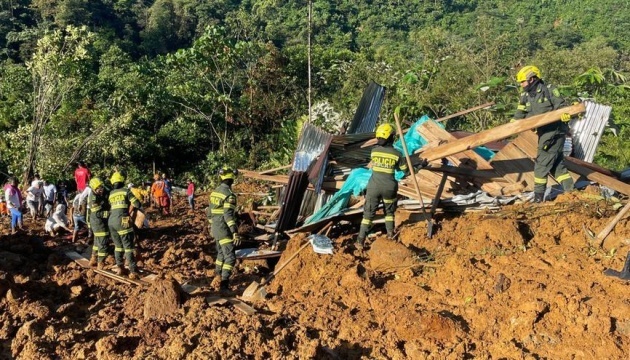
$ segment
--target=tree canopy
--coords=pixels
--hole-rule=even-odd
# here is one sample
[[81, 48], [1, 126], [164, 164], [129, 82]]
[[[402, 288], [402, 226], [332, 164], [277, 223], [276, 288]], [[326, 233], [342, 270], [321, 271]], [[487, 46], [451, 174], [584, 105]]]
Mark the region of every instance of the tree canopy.
[[[52, 180], [66, 177], [75, 160], [86, 160], [98, 172], [121, 166], [137, 181], [146, 177], [154, 167], [178, 176], [204, 180], [223, 164], [259, 168], [289, 164], [301, 124], [308, 116], [308, 2], [279, 0], [0, 0], [0, 171], [29, 177], [35, 170]], [[314, 122], [331, 129], [352, 118], [364, 87], [372, 80], [388, 88], [381, 119], [391, 121], [395, 107], [401, 106], [403, 118], [410, 120], [425, 114], [438, 117], [493, 100], [496, 104], [491, 110], [476, 112], [447, 122], [449, 128], [477, 131], [509, 121], [519, 92], [513, 77], [520, 66], [533, 63], [542, 69], [544, 80], [559, 86], [570, 100], [589, 98], [613, 106], [613, 129], [606, 129], [595, 162], [617, 170], [630, 164], [630, 88], [627, 81], [630, 64], [630, 39], [625, 33], [630, 23], [627, 3], [613, 0], [587, 0], [479, 1], [475, 0], [337, 1], [312, 0], [312, 91]]]

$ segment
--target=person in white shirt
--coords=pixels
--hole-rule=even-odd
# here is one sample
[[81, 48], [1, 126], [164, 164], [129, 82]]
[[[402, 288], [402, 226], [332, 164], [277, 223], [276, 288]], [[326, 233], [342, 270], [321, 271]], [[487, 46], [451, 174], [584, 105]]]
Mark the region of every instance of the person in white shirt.
[[72, 230], [68, 228], [69, 222], [65, 212], [66, 210], [64, 205], [58, 204], [52, 216], [48, 217], [45, 224], [45, 230], [52, 236], [56, 236], [60, 229], [64, 229], [68, 231], [68, 232], [72, 232]]
[[72, 239], [72, 242], [75, 242], [79, 231], [83, 227], [88, 227], [86, 219], [86, 213], [87, 198], [84, 199], [82, 203], [82, 193], [77, 193], [72, 203], [73, 209], [72, 214], [74, 227]]
[[30, 187], [27, 190], [27, 195], [26, 199], [28, 208], [33, 219], [37, 219], [39, 216], [39, 200], [42, 196], [43, 190], [42, 192], [41, 185], [39, 180], [33, 180]]
[[45, 217], [49, 218], [51, 216], [56, 196], [57, 190], [56, 186], [52, 183], [45, 181], [45, 184], [43, 188], [45, 207], [44, 205]]

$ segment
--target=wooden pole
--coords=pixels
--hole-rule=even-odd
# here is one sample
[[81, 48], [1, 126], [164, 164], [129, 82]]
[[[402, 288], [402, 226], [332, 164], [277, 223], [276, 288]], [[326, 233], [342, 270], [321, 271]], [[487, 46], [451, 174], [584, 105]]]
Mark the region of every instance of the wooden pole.
[[625, 206], [610, 222], [597, 236], [597, 238], [600, 242], [599, 246], [602, 247], [606, 238], [616, 225], [630, 209], [630, 202], [628, 202]]
[[432, 220], [430, 216], [427, 216], [427, 212], [425, 208], [419, 184], [417, 179], [415, 173], [411, 159], [409, 155], [404, 136], [400, 123], [397, 112], [394, 112], [394, 116], [398, 132], [406, 159], [410, 174], [413, 179], [417, 197], [422, 207], [424, 216], [427, 218], [428, 228], [431, 229], [432, 227]]
[[571, 115], [576, 115], [585, 112], [585, 105], [582, 103], [563, 108], [525, 119], [501, 125], [491, 129], [463, 138], [423, 151], [420, 155], [414, 155], [414, 164], [420, 164], [421, 157], [431, 161], [440, 159], [486, 144], [493, 141], [501, 140], [510, 136], [558, 121], [563, 113], [568, 113]]
[[445, 121], [446, 120], [460, 116], [482, 109], [492, 106], [496, 103], [493, 102], [489, 102], [484, 104], [471, 108], [446, 116], [435, 120], [437, 122]]

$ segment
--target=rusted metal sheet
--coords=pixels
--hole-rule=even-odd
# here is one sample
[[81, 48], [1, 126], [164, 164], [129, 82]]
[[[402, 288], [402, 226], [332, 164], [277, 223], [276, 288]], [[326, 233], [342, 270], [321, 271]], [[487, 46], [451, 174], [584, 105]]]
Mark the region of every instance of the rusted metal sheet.
[[586, 110], [585, 115], [581, 118], [573, 119], [570, 124], [573, 146], [573, 156], [581, 160], [588, 162], [592, 162], [598, 145], [611, 113], [612, 107], [589, 101], [585, 101]]
[[385, 88], [382, 86], [372, 81], [365, 89], [353, 119], [347, 131], [348, 134], [356, 134], [373, 132], [376, 125], [385, 95]]

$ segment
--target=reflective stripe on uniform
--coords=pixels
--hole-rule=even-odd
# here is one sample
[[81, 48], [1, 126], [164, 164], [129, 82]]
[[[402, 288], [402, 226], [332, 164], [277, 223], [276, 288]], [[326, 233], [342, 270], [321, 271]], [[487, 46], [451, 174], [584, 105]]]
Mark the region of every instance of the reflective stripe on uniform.
[[535, 177], [534, 179], [536, 184], [546, 184], [547, 182], [547, 178], [539, 178]]
[[236, 224], [237, 223], [233, 220], [227, 222], [226, 223], [228, 226], [229, 227], [235, 226]]
[[386, 222], [390, 221], [388, 222], [393, 222], [394, 220], [394, 216], [385, 216], [385, 220]]
[[211, 214], [218, 215], [222, 215], [224, 212], [223, 208], [218, 208], [220, 209], [213, 209], [211, 210]]
[[559, 182], [560, 182], [570, 179], [571, 177], [569, 173], [565, 173], [567, 174], [564, 174], [556, 178], [558, 179], [555, 179]]
[[228, 196], [221, 193], [217, 192], [212, 192], [210, 196], [213, 197], [217, 197], [224, 200], [224, 199]]
[[374, 171], [383, 173], [392, 174], [394, 173], [394, 169], [392, 167], [391, 169], [376, 167], [376, 166], [371, 169]]
[[111, 209], [125, 209], [129, 207], [128, 205], [124, 204], [116, 204], [111, 206]]
[[215, 263], [216, 265], [221, 266], [223, 265], [223, 262], [219, 260], [216, 260]]
[[236, 209], [236, 206], [227, 202], [225, 202], [223, 206], [224, 209]]
[[101, 257], [106, 257], [108, 255], [107, 252], [98, 252], [98, 256]]
[[131, 228], [123, 230], [121, 230], [117, 231], [117, 234], [120, 235], [125, 235], [133, 232], [133, 229]]
[[98, 251], [98, 247], [97, 246], [93, 246], [92, 250], [94, 251]]
[[124, 248], [115, 247], [115, 252], [123, 252], [124, 250]]
[[518, 105], [517, 108], [519, 110], [526, 110], [526, 106], [524, 105]]
[[223, 238], [225, 239], [221, 239], [219, 242], [220, 245], [225, 245], [233, 242], [233, 240], [229, 238]]
[[125, 249], [124, 252], [129, 253], [134, 251], [134, 249], [132, 248], [128, 249]]
[[368, 219], [362, 219], [361, 224], [364, 225], [371, 225], [372, 223], [372, 221]]
[[109, 232], [94, 232], [94, 236], [97, 237], [105, 237], [109, 235]]
[[386, 204], [392, 203], [396, 200], [392, 199], [383, 199], [383, 202]]
[[233, 268], [233, 266], [228, 264], [223, 264], [222, 266], [222, 270], [232, 270]]

